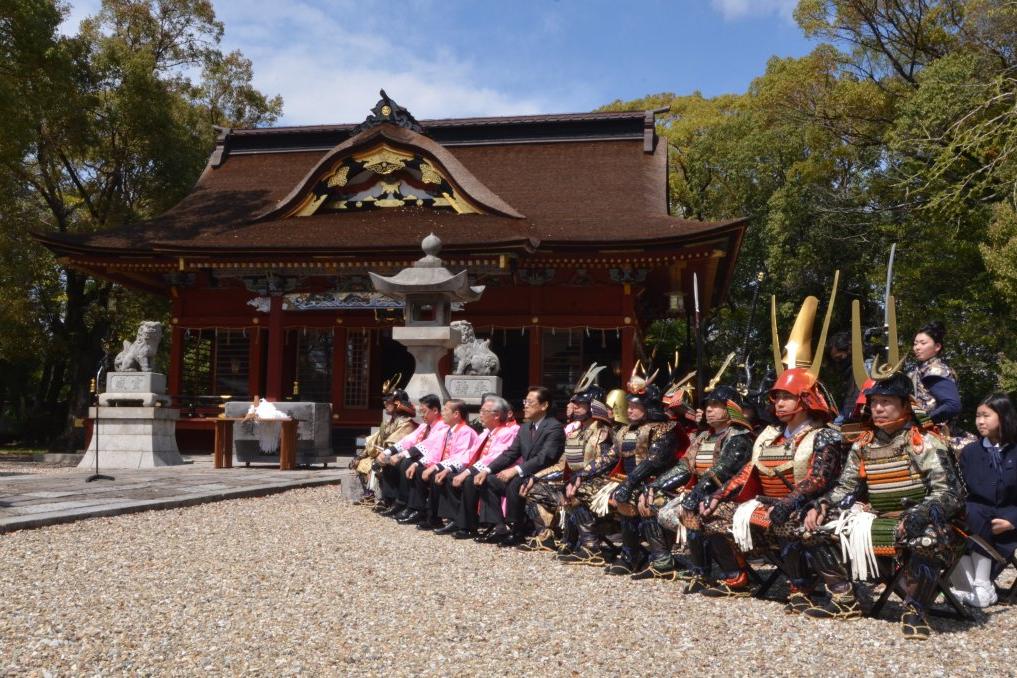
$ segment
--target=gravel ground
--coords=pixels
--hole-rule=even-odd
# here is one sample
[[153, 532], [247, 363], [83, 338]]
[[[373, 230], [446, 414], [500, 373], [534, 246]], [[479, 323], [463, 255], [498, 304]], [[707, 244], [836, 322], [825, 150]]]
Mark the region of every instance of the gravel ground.
[[271, 496], [101, 519], [0, 535], [0, 670], [13, 674], [280, 675], [299, 673], [334, 675], [493, 674], [555, 675], [786, 674], [1012, 674], [1016, 653], [1006, 641], [1017, 617], [1012, 609], [997, 605], [971, 625], [933, 619], [938, 634], [928, 643], [901, 641], [895, 621], [865, 619], [840, 623], [785, 616], [779, 603], [753, 600], [720, 601], [680, 594], [677, 584], [611, 578], [592, 568], [560, 566], [548, 555], [517, 552], [426, 534], [342, 502], [333, 486]]

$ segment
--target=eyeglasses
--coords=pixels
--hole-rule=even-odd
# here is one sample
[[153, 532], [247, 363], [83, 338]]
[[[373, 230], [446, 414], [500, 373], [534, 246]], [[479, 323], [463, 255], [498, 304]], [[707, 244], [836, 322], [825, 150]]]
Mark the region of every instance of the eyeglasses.
[[540, 401], [537, 399], [533, 399], [527, 398], [522, 401], [524, 405], [539, 405]]

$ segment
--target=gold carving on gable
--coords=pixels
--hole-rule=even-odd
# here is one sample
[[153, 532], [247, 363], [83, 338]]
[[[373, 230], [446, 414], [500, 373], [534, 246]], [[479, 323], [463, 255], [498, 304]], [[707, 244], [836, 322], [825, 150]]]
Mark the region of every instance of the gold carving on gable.
[[308, 216], [322, 212], [347, 212], [382, 208], [411, 207], [450, 209], [459, 214], [477, 214], [483, 212], [452, 185], [440, 167], [418, 154], [381, 144], [339, 160], [330, 173], [324, 175], [290, 214], [294, 216]]
[[328, 179], [327, 184], [329, 188], [345, 186], [347, 184], [350, 167], [347, 165], [343, 165], [337, 169]]
[[422, 161], [420, 164], [421, 180], [426, 184], [440, 184], [443, 180], [442, 175], [435, 170], [430, 164]]
[[406, 166], [407, 157], [396, 153], [386, 148], [384, 148], [376, 153], [363, 159], [365, 169], [380, 175], [387, 175], [402, 169]]

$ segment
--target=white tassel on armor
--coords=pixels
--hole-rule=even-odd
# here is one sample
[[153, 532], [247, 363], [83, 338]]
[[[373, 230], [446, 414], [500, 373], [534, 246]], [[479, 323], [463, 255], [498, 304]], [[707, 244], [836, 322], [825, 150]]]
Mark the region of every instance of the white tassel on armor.
[[751, 531], [751, 517], [756, 508], [762, 505], [761, 503], [753, 499], [740, 504], [734, 513], [731, 530], [733, 536], [736, 543], [741, 551], [746, 553], [752, 550], [753, 546]]
[[865, 581], [870, 577], [878, 574], [878, 564], [872, 541], [872, 524], [876, 517], [874, 514], [863, 510], [856, 504], [846, 511], [842, 511], [839, 517], [830, 524], [833, 532], [839, 539], [841, 547], [841, 555], [843, 560], [851, 565], [852, 579], [859, 581]]
[[619, 487], [620, 483], [615, 481], [611, 481], [606, 484], [592, 497], [590, 509], [594, 515], [601, 516], [606, 516], [610, 510], [609, 500], [613, 492]]
[[368, 476], [367, 485], [367, 489], [372, 492], [377, 496], [380, 496], [382, 490], [379, 479], [375, 470], [372, 468]]
[[566, 511], [564, 507], [560, 507], [558, 510], [559, 520], [559, 524], [560, 528], [563, 532], [566, 530], [568, 517]]

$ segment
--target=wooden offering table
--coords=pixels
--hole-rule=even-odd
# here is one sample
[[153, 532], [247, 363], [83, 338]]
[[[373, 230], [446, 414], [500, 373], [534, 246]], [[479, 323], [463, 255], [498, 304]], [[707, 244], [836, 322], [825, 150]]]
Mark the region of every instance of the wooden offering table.
[[[235, 422], [245, 421], [243, 417], [218, 417], [210, 420], [214, 422], [214, 445], [213, 454], [214, 468], [233, 468], [233, 427]], [[294, 419], [271, 420], [280, 424], [280, 435], [279, 466], [280, 470], [292, 470], [296, 468], [297, 428], [298, 420]]]

